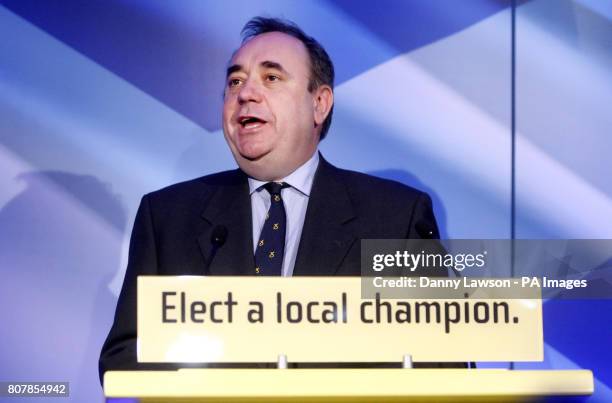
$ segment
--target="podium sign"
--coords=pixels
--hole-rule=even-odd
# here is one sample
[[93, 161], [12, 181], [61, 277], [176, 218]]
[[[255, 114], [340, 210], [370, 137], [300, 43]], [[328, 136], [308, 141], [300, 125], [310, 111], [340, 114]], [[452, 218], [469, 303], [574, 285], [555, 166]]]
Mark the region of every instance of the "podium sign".
[[517, 361], [542, 361], [543, 355], [542, 306], [540, 299], [442, 299], [432, 300], [361, 298], [361, 279], [357, 277], [256, 277], [140, 276], [138, 282], [138, 362], [275, 362], [282, 353], [292, 362], [399, 362], [407, 353], [416, 362]]

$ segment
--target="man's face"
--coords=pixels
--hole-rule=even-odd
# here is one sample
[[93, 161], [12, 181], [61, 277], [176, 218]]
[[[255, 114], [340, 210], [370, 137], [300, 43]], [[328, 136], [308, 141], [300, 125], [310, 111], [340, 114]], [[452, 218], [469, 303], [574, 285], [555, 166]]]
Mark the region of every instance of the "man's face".
[[241, 169], [254, 178], [267, 181], [279, 180], [288, 175], [310, 158], [316, 149], [319, 138], [319, 130], [315, 129], [315, 124], [319, 119], [317, 112], [317, 90], [310, 94], [308, 87], [310, 72], [310, 60], [305, 46], [297, 39], [279, 32], [271, 32], [256, 36], [244, 44], [234, 55], [229, 64], [224, 96], [223, 123], [224, 134], [233, 155]]

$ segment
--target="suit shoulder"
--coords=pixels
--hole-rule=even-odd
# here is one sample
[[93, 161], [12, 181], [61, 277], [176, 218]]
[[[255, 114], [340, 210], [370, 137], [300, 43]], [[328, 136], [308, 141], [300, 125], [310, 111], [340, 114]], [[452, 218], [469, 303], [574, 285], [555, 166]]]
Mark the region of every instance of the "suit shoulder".
[[415, 188], [396, 181], [362, 173], [338, 168], [339, 175], [351, 193], [366, 195], [367, 197], [374, 198], [380, 197], [386, 199], [414, 200], [422, 197], [429, 198], [426, 193]]
[[147, 194], [143, 197], [160, 203], [169, 202], [175, 203], [183, 200], [198, 199], [199, 201], [203, 197], [214, 192], [221, 187], [225, 187], [238, 186], [244, 182], [244, 175], [238, 170], [231, 170], [216, 173], [185, 181], [173, 184]]

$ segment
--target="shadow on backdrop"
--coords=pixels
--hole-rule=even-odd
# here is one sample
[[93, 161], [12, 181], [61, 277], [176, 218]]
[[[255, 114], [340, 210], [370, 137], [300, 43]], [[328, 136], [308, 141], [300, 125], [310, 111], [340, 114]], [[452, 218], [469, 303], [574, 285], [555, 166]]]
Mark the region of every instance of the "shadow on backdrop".
[[93, 176], [53, 171], [38, 171], [20, 175], [16, 180], [25, 182], [26, 188], [0, 209], [0, 265], [3, 280], [0, 289], [2, 304], [3, 342], [0, 348], [0, 379], [30, 381], [70, 381], [70, 401], [90, 401], [96, 396], [102, 397], [97, 374], [97, 362], [100, 349], [111, 323], [116, 297], [109, 291], [108, 284], [119, 267], [123, 234], [126, 224], [126, 213], [118, 196], [112, 193], [110, 187]]

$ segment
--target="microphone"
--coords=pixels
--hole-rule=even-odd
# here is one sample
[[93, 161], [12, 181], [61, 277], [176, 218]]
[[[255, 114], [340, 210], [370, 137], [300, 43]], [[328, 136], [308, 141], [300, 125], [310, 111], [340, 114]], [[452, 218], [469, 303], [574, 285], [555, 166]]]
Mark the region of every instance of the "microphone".
[[415, 224], [415, 228], [419, 236], [423, 239], [439, 239], [439, 234], [437, 228], [429, 222], [421, 220]]
[[226, 241], [228, 233], [227, 227], [222, 225], [218, 225], [213, 228], [211, 235], [210, 242], [211, 240], [212, 247], [209, 259], [207, 263], [207, 268], [210, 269], [210, 266], [219, 248], [224, 245]]
[[225, 242], [228, 234], [228, 231], [226, 227], [222, 225], [218, 225], [214, 227], [214, 228], [211, 235], [211, 242], [213, 246], [214, 247], [218, 248], [222, 246]]

